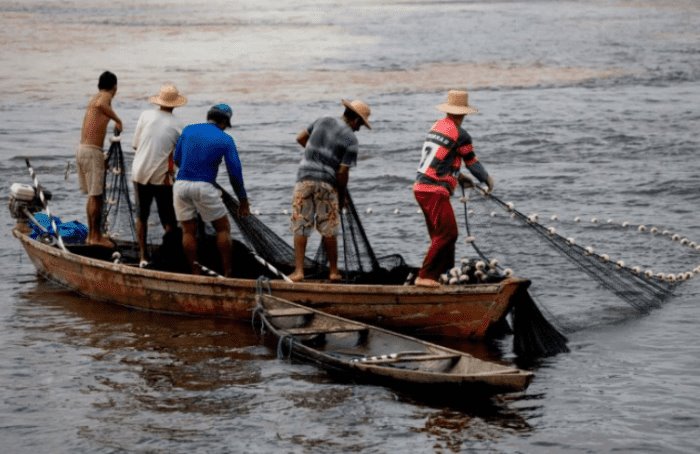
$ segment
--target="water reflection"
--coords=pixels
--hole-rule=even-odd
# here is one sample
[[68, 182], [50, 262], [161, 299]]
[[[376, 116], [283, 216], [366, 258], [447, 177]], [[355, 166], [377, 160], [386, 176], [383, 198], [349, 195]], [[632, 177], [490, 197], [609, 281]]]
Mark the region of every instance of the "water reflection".
[[18, 310], [28, 343], [51, 342], [60, 343], [63, 348], [72, 348], [79, 357], [89, 356], [91, 364], [87, 367], [94, 375], [82, 392], [112, 395], [107, 402], [101, 401], [97, 406], [112, 406], [117, 404], [112, 399], [115, 394], [133, 400], [133, 404], [155, 411], [181, 411], [211, 414], [229, 412], [232, 406], [240, 407], [240, 402], [203, 397], [201, 393], [213, 392], [223, 388], [254, 386], [262, 381], [261, 370], [265, 361], [271, 358], [268, 350], [258, 345], [257, 338], [248, 327], [223, 320], [185, 318], [134, 311], [80, 297], [49, 282], [39, 280], [35, 288], [19, 294], [26, 305]]
[[[72, 350], [73, 360], [88, 370], [90, 375], [80, 380], [81, 393], [95, 394], [95, 407], [102, 410], [133, 407], [156, 412], [179, 412], [223, 415], [234, 411], [239, 415], [257, 411], [251, 408], [260, 405], [260, 390], [268, 390], [278, 384], [274, 397], [295, 408], [316, 411], [353, 405], [358, 392], [372, 395], [373, 405], [380, 406], [382, 402], [401, 403], [414, 407], [440, 409], [425, 416], [429, 427], [454, 425], [446, 415], [461, 414], [494, 426], [526, 430], [528, 426], [509, 406], [509, 399], [470, 395], [459, 396], [427, 395], [358, 383], [311, 366], [275, 358], [274, 345], [268, 345], [248, 324], [216, 319], [193, 318], [141, 312], [83, 298], [38, 277], [34, 286], [20, 292], [23, 305], [18, 308], [18, 315], [27, 343], [50, 342]], [[500, 351], [498, 343], [459, 342], [449, 346], [492, 358]]]

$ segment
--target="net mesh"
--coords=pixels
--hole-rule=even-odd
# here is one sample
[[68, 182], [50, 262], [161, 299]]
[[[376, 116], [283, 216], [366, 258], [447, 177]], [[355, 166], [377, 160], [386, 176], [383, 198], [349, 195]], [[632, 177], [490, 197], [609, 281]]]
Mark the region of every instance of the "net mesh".
[[[505, 257], [510, 264], [517, 267], [520, 273], [534, 265], [531, 252], [536, 251], [539, 256], [544, 257], [536, 245], [543, 243], [548, 245], [558, 254], [621, 299], [641, 312], [645, 312], [659, 305], [671, 295], [680, 282], [689, 278], [693, 274], [688, 272], [676, 274], [655, 272], [652, 268], [674, 265], [671, 259], [666, 264], [658, 256], [668, 256], [667, 252], [657, 255], [648, 253], [655, 251], [648, 238], [641, 235], [672, 236], [667, 232], [607, 220], [603, 223], [594, 218], [588, 223], [575, 218], [573, 222], [562, 221], [553, 215], [549, 226], [542, 224], [538, 214], [525, 214], [515, 209], [512, 203], [506, 202], [493, 195], [484, 196], [480, 191], [463, 197], [469, 241], [478, 255], [485, 259], [496, 254]], [[603, 233], [608, 240], [605, 246], [611, 254], [600, 254], [591, 246], [582, 246], [599, 240]], [[524, 251], [512, 253], [507, 246], [515, 240], [527, 245]], [[640, 266], [628, 266], [625, 261], [617, 258], [627, 256]], [[576, 238], [559, 234], [559, 229], [575, 232]], [[479, 242], [479, 235], [489, 238], [487, 243]], [[655, 263], [650, 262], [650, 256], [654, 257]], [[557, 260], [547, 258], [548, 262]]]
[[[352, 200], [348, 194], [348, 203], [341, 216], [343, 242], [339, 242], [340, 270], [345, 282], [393, 284], [403, 283], [411, 269], [399, 254], [377, 258], [362, 226]], [[135, 211], [131, 199], [124, 155], [119, 138], [113, 138], [106, 157], [104, 201], [101, 222], [102, 230], [118, 243], [125, 259], [135, 259], [136, 249], [136, 232], [134, 220]], [[294, 248], [253, 214], [243, 217], [238, 215], [238, 201], [217, 184], [223, 195], [223, 200], [240, 235], [234, 236], [242, 239], [243, 243], [236, 242], [237, 255], [246, 254], [245, 246], [282, 273], [287, 274], [293, 272], [295, 259]], [[305, 273], [308, 278], [324, 278], [328, 276], [327, 254], [321, 242], [313, 258], [305, 257]], [[166, 247], [158, 247], [158, 238], [149, 234], [149, 247], [159, 263], [170, 268], [186, 270], [182, 263], [182, 254], [172, 258], [172, 252], [165, 251]], [[210, 251], [199, 259], [216, 269], [216, 252], [207, 237], [206, 226], [202, 225], [199, 231], [199, 250]], [[179, 249], [178, 234], [174, 233], [171, 238], [162, 237], [160, 242], [169, 249]], [[161, 229], [152, 229], [160, 233]], [[161, 260], [160, 256], [167, 257]]]
[[[377, 258], [361, 223], [350, 194], [347, 192], [347, 203], [341, 214], [342, 240], [339, 244], [339, 257], [342, 261], [339, 267], [345, 282], [360, 283], [403, 284], [412, 270], [400, 255], [396, 254]], [[225, 205], [247, 245], [266, 261], [287, 275], [294, 269], [294, 249], [253, 214], [242, 217], [238, 215], [239, 202], [219, 185]], [[309, 278], [325, 278], [328, 274], [328, 257], [321, 241], [313, 259], [305, 258], [305, 275]]]
[[136, 242], [136, 234], [134, 220], [134, 207], [131, 200], [124, 156], [119, 138], [115, 136], [112, 140], [105, 162], [105, 176], [104, 199], [101, 220], [102, 231], [114, 240]]

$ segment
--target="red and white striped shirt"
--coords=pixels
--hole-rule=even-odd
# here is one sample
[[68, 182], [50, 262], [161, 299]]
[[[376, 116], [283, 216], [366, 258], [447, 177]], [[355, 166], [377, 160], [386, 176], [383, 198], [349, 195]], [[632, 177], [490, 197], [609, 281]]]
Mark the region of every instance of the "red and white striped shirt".
[[450, 117], [445, 117], [434, 124], [427, 136], [422, 149], [422, 154], [414, 187], [414, 192], [440, 192], [451, 196], [456, 186], [462, 160], [474, 176], [482, 182], [486, 181], [489, 176], [474, 153], [471, 136], [462, 128], [457, 126]]

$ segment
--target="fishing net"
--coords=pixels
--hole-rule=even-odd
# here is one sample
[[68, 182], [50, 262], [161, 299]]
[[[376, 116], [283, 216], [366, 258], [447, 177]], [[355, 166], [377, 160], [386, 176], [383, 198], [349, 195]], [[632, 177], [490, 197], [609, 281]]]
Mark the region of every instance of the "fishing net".
[[[700, 246], [668, 230], [623, 222], [617, 222], [609, 219], [604, 222], [592, 217], [588, 223], [576, 217], [570, 222], [559, 219], [555, 214], [548, 218], [548, 226], [541, 223], [539, 214], [534, 213], [527, 215], [515, 209], [512, 203], [504, 201], [493, 195], [484, 196], [478, 188], [471, 197], [463, 196], [468, 233], [467, 241], [471, 244], [477, 254], [485, 260], [494, 255], [503, 256], [521, 272], [538, 264], [532, 262], [532, 251], [541, 249], [536, 245], [546, 243], [560, 256], [591, 277], [602, 286], [639, 311], [644, 312], [658, 306], [671, 295], [679, 284], [696, 274], [697, 270], [674, 273], [655, 271], [665, 267], [670, 268], [678, 263], [678, 255], [664, 261], [663, 257], [668, 257], [667, 244], [650, 241], [649, 235], [661, 241], [674, 241], [686, 247], [686, 253], [691, 255], [700, 250]], [[600, 253], [592, 245], [596, 240], [600, 241], [601, 233], [605, 233], [608, 254]], [[513, 240], [528, 247], [513, 254]], [[559, 231], [576, 232], [576, 237], [563, 234]], [[489, 238], [486, 247], [478, 238]], [[633, 267], [627, 263], [639, 263]], [[620, 257], [628, 257], [627, 262]], [[690, 264], [693, 257], [688, 257]]]
[[[345, 283], [403, 284], [412, 270], [400, 255], [396, 254], [380, 257], [376, 257], [359, 218], [350, 194], [347, 192], [347, 202], [341, 213], [342, 241], [338, 244], [339, 267]], [[253, 214], [243, 217], [238, 215], [238, 201], [218, 185], [223, 194], [223, 200], [243, 239], [259, 256], [285, 274], [291, 273], [294, 268], [294, 249]], [[313, 259], [305, 258], [305, 275], [309, 278], [324, 278], [328, 277], [327, 254], [321, 241]]]
[[[359, 283], [403, 284], [411, 270], [400, 255], [396, 254], [378, 258], [374, 253], [351, 198], [348, 193], [347, 205], [342, 211], [341, 220], [343, 241], [339, 242], [340, 270], [346, 282]], [[126, 247], [137, 243], [134, 220], [134, 207], [131, 200], [125, 160], [119, 137], [114, 136], [106, 158], [104, 200], [102, 216], [102, 230], [120, 246], [120, 251], [128, 250], [129, 256], [133, 255], [135, 248]], [[259, 257], [284, 274], [290, 274], [294, 268], [294, 248], [253, 214], [243, 217], [238, 216], [238, 201], [221, 187], [216, 185], [222, 192], [224, 202], [244, 243]], [[313, 259], [305, 257], [305, 275], [310, 278], [324, 278], [328, 276], [327, 255], [322, 241]], [[212, 249], [207, 237], [206, 226], [201, 226], [199, 242], [207, 249]], [[150, 231], [162, 233], [161, 229], [149, 229], [149, 247], [155, 251], [165, 248], [155, 248], [153, 244], [158, 242]], [[179, 243], [177, 238], [164, 238], [162, 240], [170, 250]], [[215, 261], [216, 253], [208, 254]], [[174, 262], [169, 256], [164, 262]], [[180, 259], [176, 268], [181, 269]], [[237, 254], [241, 254], [240, 245]]]
[[[401, 255], [395, 254], [379, 257], [375, 255], [361, 222], [350, 193], [346, 191], [346, 204], [341, 213], [341, 231], [342, 239], [339, 243], [339, 257], [344, 268], [344, 277], [347, 282], [374, 284], [403, 284], [412, 270], [406, 263]], [[313, 260], [317, 263], [327, 263], [327, 255], [325, 249], [321, 243]]]
[[115, 135], [112, 139], [105, 163], [105, 177], [104, 198], [101, 221], [102, 232], [106, 234], [115, 241], [123, 241], [136, 242], [136, 234], [134, 222], [134, 210], [129, 193], [129, 185], [124, 157], [119, 136]]
[[[469, 197], [463, 193], [464, 212], [467, 231], [466, 239], [477, 256], [461, 265], [471, 270], [467, 280], [461, 274], [446, 278], [444, 282], [463, 284], [498, 281], [511, 274], [506, 264], [518, 269], [518, 275], [524, 275], [543, 263], [533, 263], [533, 254], [551, 266], [558, 266], [557, 257], [571, 264], [636, 309], [643, 312], [657, 306], [670, 296], [679, 283], [698, 273], [698, 269], [678, 274], [655, 272], [663, 264], [649, 262], [638, 256], [639, 266], [629, 266], [617, 257], [635, 250], [644, 250], [654, 256], [664, 256], [658, 246], [629, 247], [628, 241], [619, 234], [633, 230], [674, 240], [696, 255], [700, 246], [666, 230], [613, 222], [592, 222], [585, 225], [577, 220], [568, 224], [579, 227], [578, 239], [557, 232], [568, 223], [556, 219], [557, 228], [539, 222], [539, 216], [535, 214], [526, 215], [494, 195], [485, 196], [477, 187]], [[347, 202], [341, 213], [342, 241], [338, 242], [339, 267], [345, 283], [402, 284], [409, 282], [416, 269], [408, 266], [400, 254], [377, 257], [363, 227], [351, 196], [347, 193]], [[259, 275], [290, 274], [294, 268], [294, 248], [253, 214], [243, 217], [238, 215], [239, 201], [217, 185], [238, 233], [234, 238], [241, 238], [243, 242], [235, 247], [238, 263], [243, 263], [241, 272]], [[514, 349], [519, 356], [541, 357], [567, 351], [566, 338], [546, 319], [554, 316], [547, 311], [547, 318], [543, 315], [526, 288], [521, 288], [513, 298]], [[129, 195], [129, 186], [126, 176], [124, 158], [119, 140], [113, 140], [108, 153], [106, 171], [103, 228], [114, 240], [135, 243], [134, 211]], [[328, 278], [328, 257], [321, 241], [313, 258], [305, 257], [305, 275], [309, 278]], [[590, 246], [582, 246], [595, 239], [601, 228], [611, 235], [618, 250], [609, 254], [600, 254]], [[199, 249], [208, 251], [214, 262], [202, 261], [214, 269], [217, 255], [215, 245], [202, 224]], [[163, 238], [164, 251], [180, 250], [180, 237]], [[184, 256], [172, 257], [172, 253], [161, 262], [168, 266], [177, 263], [184, 267]], [[555, 256], [543, 257], [537, 243], [546, 243], [555, 252]], [[479, 261], [486, 263], [483, 275], [479, 275]], [[261, 267], [255, 260], [263, 262], [268, 268]], [[252, 260], [240, 261], [242, 255]], [[503, 264], [492, 258], [502, 258]], [[514, 242], [523, 247], [513, 248]], [[278, 273], [269, 274], [270, 268]], [[539, 279], [534, 272], [532, 278]]]

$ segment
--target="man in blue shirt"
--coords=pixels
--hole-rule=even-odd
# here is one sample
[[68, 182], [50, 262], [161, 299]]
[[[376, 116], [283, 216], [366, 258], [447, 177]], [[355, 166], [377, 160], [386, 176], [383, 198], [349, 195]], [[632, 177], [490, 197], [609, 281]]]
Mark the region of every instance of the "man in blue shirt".
[[230, 224], [226, 208], [221, 198], [221, 191], [214, 186], [221, 161], [225, 161], [230, 183], [239, 200], [239, 216], [249, 215], [249, 206], [243, 180], [242, 169], [234, 139], [223, 131], [231, 126], [232, 109], [227, 104], [219, 104], [212, 107], [207, 113], [207, 123], [189, 125], [184, 128], [174, 151], [174, 161], [179, 169], [173, 189], [174, 205], [177, 220], [181, 223], [183, 232], [183, 249], [194, 274], [201, 274], [201, 269], [194, 263], [197, 259], [197, 244], [196, 240], [197, 214], [206, 222], [210, 222], [216, 231], [216, 242], [221, 258], [224, 276], [231, 277], [231, 247]]

